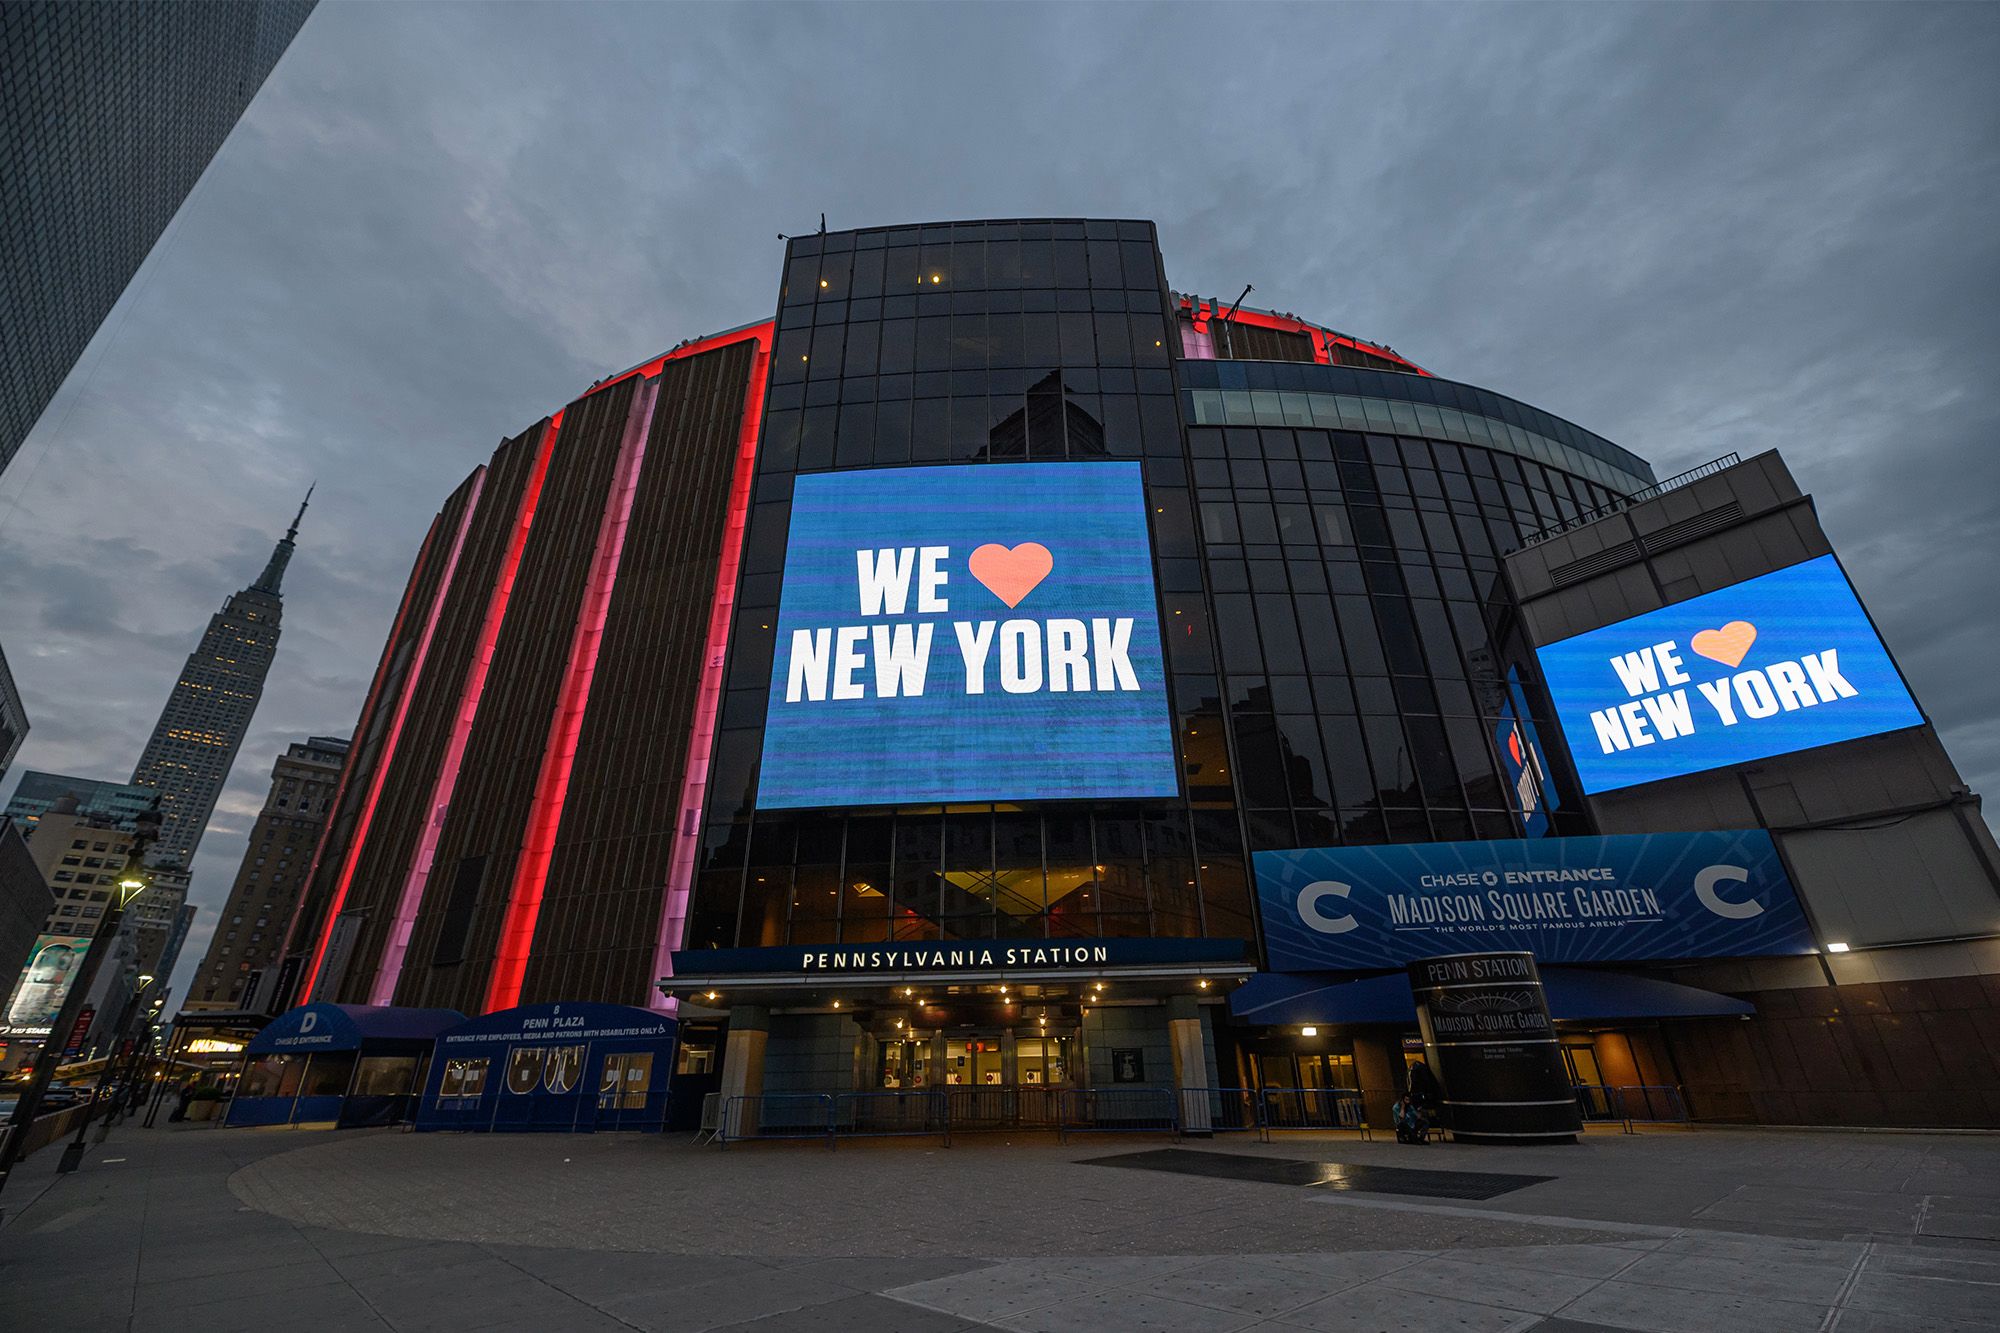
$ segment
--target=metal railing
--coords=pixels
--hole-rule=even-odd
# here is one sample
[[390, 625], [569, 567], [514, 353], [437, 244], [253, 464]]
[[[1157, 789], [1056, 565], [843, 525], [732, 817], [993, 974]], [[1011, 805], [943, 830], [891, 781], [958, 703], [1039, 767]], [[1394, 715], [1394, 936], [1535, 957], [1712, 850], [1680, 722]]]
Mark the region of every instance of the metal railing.
[[1632, 1133], [1635, 1124], [1690, 1124], [1691, 1120], [1680, 1088], [1674, 1085], [1576, 1085], [1572, 1088], [1582, 1117], [1586, 1123], [1623, 1123], [1625, 1133]]
[[1175, 1088], [1135, 1085], [1060, 1090], [1058, 1098], [1058, 1133], [1065, 1138], [1071, 1133], [1137, 1132], [1178, 1133], [1181, 1126]]
[[1563, 533], [1591, 523], [1736, 465], [1741, 461], [1737, 453], [1732, 452], [1636, 492], [1524, 536], [1521, 540], [1522, 550]]
[[938, 1137], [948, 1147], [954, 1132], [1022, 1130], [1056, 1132], [1061, 1138], [1083, 1133], [1215, 1134], [1253, 1131], [1266, 1142], [1278, 1130], [1352, 1130], [1371, 1138], [1361, 1092], [1347, 1089], [1247, 1088], [1177, 1088], [1158, 1086], [1024, 1087], [957, 1087], [727, 1096], [715, 1092], [704, 1098], [698, 1143], [783, 1139], [824, 1139], [830, 1149], [843, 1137]]

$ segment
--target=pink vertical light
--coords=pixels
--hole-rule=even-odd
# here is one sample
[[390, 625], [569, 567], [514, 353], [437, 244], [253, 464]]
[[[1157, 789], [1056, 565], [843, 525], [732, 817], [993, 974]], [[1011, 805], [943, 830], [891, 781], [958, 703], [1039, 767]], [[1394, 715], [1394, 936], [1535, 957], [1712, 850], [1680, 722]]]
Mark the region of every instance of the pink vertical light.
[[559, 410], [544, 430], [536, 459], [523, 489], [502, 566], [489, 597], [475, 654], [468, 668], [447, 746], [426, 808], [428, 816], [405, 879], [370, 991], [370, 1004], [392, 1004], [400, 971], [422, 902], [437, 844], [456, 786], [470, 733], [477, 716], [485, 683], [564, 414]]
[[[435, 518], [423, 542], [406, 584], [406, 588], [359, 717], [348, 756], [342, 767], [312, 858], [307, 866], [302, 883], [305, 887], [288, 925], [280, 956], [289, 956], [293, 940], [306, 913], [309, 892], [337, 820], [347, 783], [360, 756], [361, 740], [372, 726], [382, 687], [386, 681], [398, 641], [429, 553], [438, 533], [439, 522]], [[413, 682], [405, 678], [406, 690]]]
[[517, 1005], [535, 933], [608, 613], [617, 578], [660, 382], [657, 376], [640, 382], [631, 404], [570, 645], [563, 680], [537, 780], [526, 833], [509, 892], [496, 956], [481, 1012], [492, 1012]]
[[[657, 938], [653, 977], [672, 976], [672, 953], [683, 943], [705, 798], [705, 790], [724, 680], [723, 672], [746, 527], [774, 325], [766, 324], [746, 332], [758, 343], [749, 379], [704, 652], [703, 667], [677, 810], [679, 817]], [[675, 1001], [650, 988], [649, 1007], [662, 1012], [673, 1012]]]

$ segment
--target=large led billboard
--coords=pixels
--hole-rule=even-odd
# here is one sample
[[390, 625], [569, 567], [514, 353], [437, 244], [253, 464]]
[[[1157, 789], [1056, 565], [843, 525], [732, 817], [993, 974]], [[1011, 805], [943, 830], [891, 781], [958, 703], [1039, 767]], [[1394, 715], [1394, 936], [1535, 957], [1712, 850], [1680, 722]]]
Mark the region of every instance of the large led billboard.
[[917, 803], [1163, 797], [1179, 792], [1140, 464], [1133, 461], [874, 469], [802, 475], [795, 481], [758, 788], [760, 809]]
[[1586, 793], [1603, 792], [1918, 725], [1925, 721], [1833, 555], [1827, 555], [1542, 647], [1537, 654], [1552, 702]]
[[87, 936], [45, 934], [38, 936], [9, 1002], [5, 1018], [8, 1026], [45, 1029], [53, 1024], [60, 1012], [91, 941]]
[[1530, 950], [1543, 962], [1575, 963], [1798, 954], [1814, 949], [1811, 933], [1768, 831], [1752, 830], [1480, 841], [1259, 851], [1252, 854], [1270, 967], [1282, 971], [1322, 971], [1400, 967], [1412, 960], [1439, 955], [1496, 950]]

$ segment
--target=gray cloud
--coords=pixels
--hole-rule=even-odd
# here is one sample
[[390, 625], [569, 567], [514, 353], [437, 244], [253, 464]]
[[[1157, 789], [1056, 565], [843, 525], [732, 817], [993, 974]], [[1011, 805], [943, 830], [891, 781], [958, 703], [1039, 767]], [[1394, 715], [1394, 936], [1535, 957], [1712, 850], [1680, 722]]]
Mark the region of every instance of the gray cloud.
[[21, 764], [123, 777], [185, 655], [222, 596], [252, 578], [308, 481], [320, 484], [287, 585], [286, 634], [261, 712], [198, 864], [197, 902], [225, 894], [274, 758], [288, 740], [351, 728], [415, 548], [440, 499], [494, 445], [597, 379], [687, 337], [766, 316], [775, 304], [780, 231], [946, 217], [1083, 214], [1156, 217], [1176, 286], [1229, 295], [1254, 281], [1259, 299], [1389, 343], [1432, 369], [1537, 402], [1638, 450], [1667, 474], [1723, 453], [1783, 449], [1974, 788], [2000, 789], [1993, 607], [2000, 599], [2000, 395], [1984, 362], [2000, 331], [1994, 216], [2000, 216], [2000, 11], [1988, 6], [1004, 6], [390, 6], [326, 4], [315, 14], [0, 487], [0, 630], [36, 723]]

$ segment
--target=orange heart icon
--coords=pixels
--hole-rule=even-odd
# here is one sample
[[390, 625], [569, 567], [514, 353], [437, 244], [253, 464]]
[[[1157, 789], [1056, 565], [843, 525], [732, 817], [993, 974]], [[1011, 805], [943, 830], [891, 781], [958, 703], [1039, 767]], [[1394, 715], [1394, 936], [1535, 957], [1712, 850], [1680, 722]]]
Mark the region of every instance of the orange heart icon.
[[988, 543], [973, 550], [968, 562], [970, 574], [1011, 609], [1017, 606], [1053, 569], [1052, 553], [1040, 543], [1025, 542], [1010, 549], [997, 543]]
[[1757, 637], [1757, 630], [1751, 623], [1739, 620], [1730, 622], [1719, 629], [1704, 630], [1695, 634], [1690, 641], [1691, 648], [1696, 653], [1734, 668], [1742, 662]]

